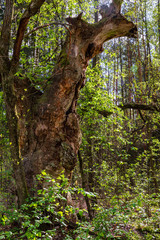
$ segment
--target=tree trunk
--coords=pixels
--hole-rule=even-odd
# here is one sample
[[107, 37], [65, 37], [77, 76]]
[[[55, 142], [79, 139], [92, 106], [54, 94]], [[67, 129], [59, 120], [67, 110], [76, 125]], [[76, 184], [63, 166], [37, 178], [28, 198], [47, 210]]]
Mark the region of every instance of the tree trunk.
[[80, 88], [84, 85], [85, 73], [89, 60], [98, 54], [103, 51], [102, 44], [106, 41], [113, 38], [122, 36], [135, 37], [136, 33], [136, 26], [131, 22], [127, 20], [119, 13], [112, 15], [108, 18], [104, 18], [99, 22], [94, 24], [90, 24], [81, 19], [81, 14], [76, 18], [70, 17], [66, 19], [70, 25], [65, 43], [63, 47], [56, 66], [46, 88], [43, 93], [37, 90], [33, 87], [28, 79], [21, 80], [14, 76], [16, 72], [19, 60], [20, 49], [26, 27], [30, 17], [36, 13], [44, 1], [42, 0], [34, 0], [24, 13], [20, 23], [13, 51], [12, 61], [7, 65], [6, 71], [3, 70], [6, 63], [6, 58], [0, 58], [0, 68], [3, 90], [5, 94], [5, 99], [9, 129], [15, 178], [17, 186], [19, 200], [22, 205], [27, 195], [27, 188], [31, 194], [35, 181], [35, 176], [44, 170], [55, 178], [59, 176], [64, 171], [66, 177], [70, 177], [76, 163], [78, 150], [81, 142], [81, 135], [78, 116], [76, 112], [76, 106]]

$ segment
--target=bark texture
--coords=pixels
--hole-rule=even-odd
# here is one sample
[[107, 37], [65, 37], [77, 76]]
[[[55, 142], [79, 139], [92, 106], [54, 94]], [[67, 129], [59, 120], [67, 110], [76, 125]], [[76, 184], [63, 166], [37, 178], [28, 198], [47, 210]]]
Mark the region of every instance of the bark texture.
[[[77, 101], [81, 87], [84, 85], [85, 73], [89, 60], [98, 54], [103, 51], [102, 45], [106, 41], [113, 38], [124, 36], [135, 37], [136, 33], [136, 26], [119, 13], [114, 13], [95, 24], [90, 24], [81, 19], [82, 13], [76, 18], [70, 17], [66, 19], [70, 26], [66, 40], [62, 50], [57, 64], [49, 81], [48, 85], [43, 93], [40, 92], [33, 87], [28, 79], [21, 80], [14, 76], [19, 62], [19, 56], [21, 45], [26, 27], [29, 20], [38, 10], [44, 1], [40, 0], [36, 0], [31, 2], [28, 8], [24, 13], [19, 26], [13, 52], [13, 57], [11, 63], [8, 59], [9, 67], [4, 70], [5, 61], [1, 60], [0, 66], [3, 89], [5, 95], [5, 99], [10, 132], [10, 138], [12, 143], [13, 161], [15, 175], [20, 203], [24, 201], [28, 188], [30, 193], [33, 186], [34, 187], [35, 176], [43, 170], [49, 173], [55, 178], [64, 170], [66, 177], [70, 177], [71, 173], [75, 166], [77, 159], [77, 155], [81, 141], [81, 135], [78, 116], [76, 112], [76, 107]], [[23, 191], [23, 196], [20, 195]]]

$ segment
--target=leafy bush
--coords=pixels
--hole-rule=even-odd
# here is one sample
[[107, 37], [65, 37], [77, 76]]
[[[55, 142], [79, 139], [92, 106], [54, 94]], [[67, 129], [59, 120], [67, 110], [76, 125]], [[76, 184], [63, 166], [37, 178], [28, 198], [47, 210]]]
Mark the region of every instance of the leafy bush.
[[[2, 216], [0, 220], [0, 224], [4, 227], [4, 231], [0, 233], [0, 239], [31, 239], [29, 240], [38, 239], [52, 239], [58, 232], [62, 235], [66, 229], [70, 216], [72, 216], [79, 211], [71, 206], [67, 206], [67, 193], [77, 191], [77, 189], [69, 188], [67, 179], [62, 175], [58, 178], [59, 183], [52, 179], [44, 172], [37, 177], [38, 181], [46, 183], [43, 185], [48, 185], [47, 187], [37, 191], [37, 197], [29, 198], [26, 204], [23, 204], [19, 210], [15, 209], [15, 208], [2, 213]], [[78, 191], [84, 192], [84, 190], [80, 189]], [[82, 210], [80, 210], [80, 214], [82, 214]], [[11, 230], [5, 230], [9, 228]]]

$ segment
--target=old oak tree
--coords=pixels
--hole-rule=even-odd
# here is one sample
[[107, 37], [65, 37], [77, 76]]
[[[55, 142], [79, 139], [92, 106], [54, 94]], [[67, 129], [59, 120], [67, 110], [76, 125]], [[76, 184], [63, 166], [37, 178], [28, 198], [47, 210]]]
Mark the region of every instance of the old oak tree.
[[47, 86], [43, 92], [38, 90], [33, 85], [28, 78], [20, 78], [16, 76], [19, 64], [21, 46], [28, 23], [31, 17], [35, 15], [46, 0], [33, 0], [26, 9], [20, 20], [12, 52], [11, 60], [9, 56], [10, 40], [12, 20], [12, 15], [14, 0], [6, 0], [5, 10], [0, 40], [0, 79], [4, 94], [5, 103], [9, 130], [14, 177], [16, 182], [18, 196], [20, 206], [24, 201], [28, 194], [34, 186], [35, 176], [43, 170], [45, 170], [55, 178], [60, 175], [63, 170], [68, 178], [76, 165], [77, 154], [81, 141], [81, 133], [79, 125], [79, 120], [76, 111], [76, 104], [80, 90], [84, 84], [85, 77], [85, 73], [89, 60], [103, 51], [103, 43], [111, 39], [123, 36], [132, 37], [136, 36], [136, 27], [132, 22], [127, 20], [120, 12], [121, 0], [113, 0], [109, 7], [106, 7], [106, 12], [101, 11], [102, 18], [98, 23], [92, 24], [88, 23], [82, 19], [82, 14], [75, 18], [69, 17], [66, 20], [69, 25], [66, 40], [60, 54], [55, 68]]

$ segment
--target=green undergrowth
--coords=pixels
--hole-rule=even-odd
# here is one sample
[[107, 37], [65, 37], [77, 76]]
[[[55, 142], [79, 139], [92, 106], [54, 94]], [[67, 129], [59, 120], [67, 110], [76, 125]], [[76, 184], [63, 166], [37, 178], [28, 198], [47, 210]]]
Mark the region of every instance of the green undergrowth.
[[12, 209], [6, 210], [1, 211], [0, 216], [0, 239], [11, 239], [15, 240], [20, 239], [28, 239], [32, 240], [37, 239], [43, 239], [47, 240], [52, 239], [58, 235], [61, 237], [58, 239], [64, 239], [70, 231], [70, 228], [74, 228], [77, 227], [76, 218], [77, 214], [82, 217], [86, 210], [75, 208], [71, 205], [68, 204], [68, 196], [78, 193], [89, 196], [89, 198], [95, 196], [94, 194], [87, 192], [80, 188], [75, 188], [69, 187], [67, 179], [62, 174], [56, 181], [48, 176], [45, 172], [41, 172], [43, 173], [37, 177], [38, 181], [44, 185], [43, 189], [37, 191], [36, 197], [29, 198], [26, 203], [22, 205], [19, 210], [12, 206]]
[[156, 239], [156, 240], [160, 239], [160, 209], [157, 204], [159, 201], [159, 195], [153, 200], [146, 199], [142, 196], [138, 196], [133, 199], [127, 202], [122, 200], [117, 201], [115, 197], [111, 199], [110, 206], [106, 209], [102, 207], [96, 209], [97, 213], [95, 217], [91, 223], [85, 223], [81, 224], [80, 228], [75, 231], [79, 231], [79, 235], [75, 240], [86, 239], [94, 239], [98, 240], [105, 239], [121, 239], [125, 240], [126, 239], [130, 240], [147, 239], [145, 240]]
[[26, 203], [22, 205], [20, 209], [13, 208], [8, 210], [1, 210], [0, 221], [0, 239], [11, 239], [15, 240], [20, 239], [27, 239], [31, 240], [46, 239], [44, 240], [55, 239], [73, 240], [92, 239], [100, 240], [107, 239], [126, 239], [131, 240], [144, 239], [148, 240], [155, 239], [160, 239], [160, 206], [159, 195], [145, 196], [140, 194], [129, 200], [125, 200], [124, 196], [111, 198], [107, 208], [100, 206], [100, 202], [95, 208], [96, 215], [90, 222], [86, 209], [79, 209], [68, 203], [68, 196], [72, 196], [78, 194], [86, 195], [90, 198], [95, 197], [95, 194], [84, 191], [82, 188], [77, 188], [69, 187], [67, 179], [63, 175], [56, 181], [52, 179], [44, 172], [36, 178], [47, 187], [45, 187], [37, 192], [37, 196], [28, 199]]

